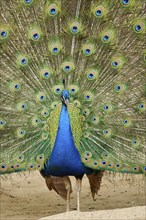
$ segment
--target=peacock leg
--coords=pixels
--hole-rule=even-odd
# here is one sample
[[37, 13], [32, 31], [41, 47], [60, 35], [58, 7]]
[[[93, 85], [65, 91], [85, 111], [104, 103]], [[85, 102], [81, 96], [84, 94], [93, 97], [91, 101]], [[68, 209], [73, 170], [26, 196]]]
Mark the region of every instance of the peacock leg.
[[64, 185], [65, 183], [65, 188], [67, 192], [67, 198], [66, 196], [67, 200], [67, 204], [66, 211], [68, 212], [70, 208], [70, 195], [72, 191], [71, 181], [70, 180], [68, 176], [64, 177], [63, 176]]
[[70, 189], [67, 189], [67, 201], [66, 212], [68, 212], [70, 208]]
[[83, 176], [79, 177], [76, 177], [76, 184], [77, 198], [77, 211], [80, 211], [80, 194], [81, 190], [82, 178]]

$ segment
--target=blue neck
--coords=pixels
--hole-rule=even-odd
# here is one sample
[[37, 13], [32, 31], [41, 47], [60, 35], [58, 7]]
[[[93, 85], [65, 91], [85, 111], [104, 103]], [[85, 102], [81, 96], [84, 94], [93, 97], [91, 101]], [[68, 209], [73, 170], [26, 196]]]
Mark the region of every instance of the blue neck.
[[81, 175], [85, 173], [91, 173], [91, 169], [86, 168], [81, 162], [80, 156], [78, 151], [74, 143], [73, 137], [71, 129], [69, 116], [67, 108], [67, 106], [63, 104], [61, 110], [59, 123], [58, 130], [55, 142], [51, 156], [49, 160], [48, 160], [44, 170], [44, 174], [46, 175], [63, 176], [71, 175], [76, 176]]

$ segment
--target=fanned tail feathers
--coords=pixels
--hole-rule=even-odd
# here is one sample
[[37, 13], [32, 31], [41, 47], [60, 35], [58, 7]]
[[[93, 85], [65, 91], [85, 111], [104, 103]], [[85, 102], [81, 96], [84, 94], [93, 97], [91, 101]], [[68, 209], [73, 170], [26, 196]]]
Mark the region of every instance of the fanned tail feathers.
[[1, 134], [1, 153], [0, 157], [1, 169], [1, 174], [27, 170], [42, 169], [46, 160], [50, 158], [57, 131], [61, 105], [60, 96], [64, 87], [62, 82], [64, 78], [66, 88], [71, 94], [69, 111], [74, 139], [84, 165], [96, 170], [106, 170], [118, 172], [146, 173], [145, 158], [145, 134], [146, 128], [144, 115], [146, 106], [145, 94], [145, 72], [146, 52], [144, 48], [144, 38], [146, 27], [144, 16], [145, 3], [141, 0], [126, 1], [122, 0], [76, 0], [72, 1], [64, 0], [28, 0], [4, 0], [0, 2], [1, 13], [0, 22], [1, 96], [1, 118], [0, 122]]

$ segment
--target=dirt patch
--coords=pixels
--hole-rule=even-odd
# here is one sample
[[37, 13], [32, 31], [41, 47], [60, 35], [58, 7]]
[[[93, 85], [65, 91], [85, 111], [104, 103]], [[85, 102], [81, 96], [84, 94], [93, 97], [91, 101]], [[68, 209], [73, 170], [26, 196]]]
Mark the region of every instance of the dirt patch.
[[[44, 181], [40, 174], [37, 171], [30, 174], [21, 175], [17, 174], [13, 174], [6, 179], [1, 179], [1, 209], [0, 220], [34, 220], [48, 216], [57, 214], [65, 212], [66, 208], [66, 202], [61, 198], [53, 191], [48, 191]], [[84, 176], [82, 185], [81, 200], [81, 212], [87, 212], [123, 208], [139, 206], [145, 206], [144, 177], [141, 175], [122, 175], [116, 174], [116, 176], [105, 174], [101, 184], [101, 188], [97, 197], [97, 201], [93, 201], [91, 195], [88, 179]], [[75, 182], [75, 178], [71, 176], [71, 180], [73, 187], [73, 192], [71, 195], [71, 211], [76, 210], [76, 201]]]

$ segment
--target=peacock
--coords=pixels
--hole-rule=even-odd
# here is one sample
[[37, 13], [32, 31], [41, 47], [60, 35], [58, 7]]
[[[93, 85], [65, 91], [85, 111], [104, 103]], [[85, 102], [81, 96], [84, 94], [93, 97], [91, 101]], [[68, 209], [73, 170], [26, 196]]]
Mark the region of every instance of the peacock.
[[0, 66], [1, 88], [1, 111], [0, 122], [1, 138], [0, 175], [9, 175], [14, 172], [27, 172], [38, 170], [44, 178], [49, 190], [53, 189], [62, 197], [67, 200], [67, 210], [69, 210], [70, 198], [72, 188], [69, 176], [75, 176], [76, 180], [77, 202], [77, 210], [80, 211], [80, 196], [82, 177], [86, 174], [89, 180], [93, 200], [98, 192], [104, 171], [118, 173], [146, 174], [145, 151], [145, 133], [146, 129], [145, 118], [146, 101], [145, 74], [146, 51], [144, 38], [146, 30], [146, 25], [144, 16], [145, 10], [144, 0], [22, 0], [2, 0], [0, 4], [1, 11], [0, 24]]

